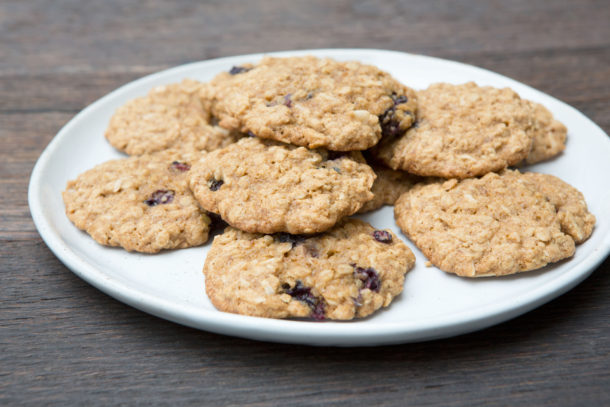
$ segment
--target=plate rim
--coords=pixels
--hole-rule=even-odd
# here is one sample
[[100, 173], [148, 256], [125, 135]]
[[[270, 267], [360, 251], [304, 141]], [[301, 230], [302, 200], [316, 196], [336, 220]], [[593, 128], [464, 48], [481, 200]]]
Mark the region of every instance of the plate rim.
[[[82, 258], [66, 244], [60, 235], [55, 233], [44, 213], [41, 203], [41, 180], [54, 152], [75, 126], [93, 111], [117, 94], [169, 75], [175, 74], [201, 64], [230, 64], [232, 60], [250, 59], [257, 60], [266, 55], [278, 57], [309, 54], [332, 57], [342, 55], [357, 59], [357, 54], [393, 54], [471, 69], [500, 77], [504, 80], [542, 95], [567, 108], [601, 132], [608, 136], [599, 126], [575, 108], [555, 98], [528, 85], [487, 69], [452, 60], [391, 50], [351, 48], [326, 48], [259, 53], [231, 56], [188, 63], [150, 74], [122, 85], [88, 105], [66, 123], [43, 150], [32, 171], [28, 188], [28, 203], [35, 226], [43, 240], [56, 257], [75, 274], [99, 290], [128, 305], [161, 318], [206, 331], [258, 340], [311, 345], [360, 346], [384, 345], [438, 339], [468, 333], [503, 322], [525, 313], [565, 293], [587, 278], [610, 253], [610, 233], [606, 233], [596, 249], [560, 276], [519, 296], [483, 307], [476, 313], [468, 312], [467, 318], [455, 319], [455, 313], [434, 318], [429, 324], [418, 320], [415, 328], [408, 322], [387, 322], [369, 325], [372, 329], [364, 329], [356, 322], [317, 322], [269, 319], [226, 313], [218, 311], [180, 305], [113, 280]], [[605, 137], [606, 148], [610, 149], [610, 137]], [[310, 324], [315, 324], [322, 328], [313, 330]]]

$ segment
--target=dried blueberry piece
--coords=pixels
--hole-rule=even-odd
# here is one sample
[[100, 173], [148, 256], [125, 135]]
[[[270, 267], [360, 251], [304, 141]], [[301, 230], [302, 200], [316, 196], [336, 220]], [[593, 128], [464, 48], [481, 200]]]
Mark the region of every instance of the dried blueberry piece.
[[393, 101], [395, 106], [401, 104], [406, 103], [408, 102], [408, 98], [405, 96], [404, 95], [398, 96], [395, 94], [391, 94], [393, 95], [391, 97]]
[[288, 242], [291, 243], [293, 248], [298, 245], [304, 243], [306, 239], [306, 237], [301, 235], [296, 235], [284, 232], [279, 232], [274, 235], [275, 239], [279, 241], [280, 243], [284, 243]]
[[234, 75], [246, 72], [250, 70], [252, 68], [248, 68], [241, 66], [234, 66], [229, 70], [229, 74]]
[[311, 317], [316, 320], [321, 321], [325, 319], [325, 305], [326, 305], [324, 301], [318, 301], [318, 302], [313, 308], [311, 313]]
[[336, 171], [337, 173], [341, 174], [341, 172], [340, 168], [336, 167], [332, 167], [332, 169]]
[[283, 103], [286, 107], [291, 108], [292, 106], [292, 102], [291, 95], [290, 93], [284, 96], [284, 101]]
[[[393, 106], [389, 107], [383, 114], [379, 116], [379, 120], [382, 131], [382, 136], [394, 137], [400, 135], [401, 132], [400, 127], [400, 123], [395, 116], [396, 110], [396, 106], [405, 103], [409, 100], [406, 96], [402, 95], [399, 96], [392, 92], [391, 98], [393, 102]], [[411, 115], [413, 114], [410, 112], [404, 112]]]
[[297, 280], [294, 287], [291, 288], [288, 284], [284, 283], [282, 287], [287, 295], [288, 294], [297, 300], [303, 302], [309, 306], [312, 311], [311, 315], [314, 319], [319, 320], [323, 320], [324, 316], [325, 304], [323, 300], [318, 297], [314, 296], [311, 292], [311, 288], [304, 286], [300, 280]]
[[153, 192], [150, 198], [144, 201], [148, 206], [152, 207], [161, 204], [167, 204], [172, 202], [174, 197], [174, 191], [168, 190], [158, 190]]
[[224, 181], [222, 180], [216, 180], [215, 178], [211, 178], [208, 182], [207, 184], [210, 190], [213, 191], [217, 191], [224, 183]]
[[250, 137], [256, 137], [256, 135], [251, 131], [247, 131], [247, 135]]
[[306, 96], [305, 100], [309, 100], [313, 98], [314, 96], [314, 92], [308, 92]]
[[189, 170], [190, 170], [191, 166], [187, 163], [182, 163], [178, 161], [173, 161], [170, 166], [171, 169], [176, 170], [181, 172], [185, 172]]
[[363, 282], [362, 289], [369, 289], [372, 291], [379, 292], [380, 287], [381, 283], [379, 276], [377, 272], [374, 268], [370, 267], [366, 268], [359, 267], [353, 264], [352, 265], [354, 268], [354, 276]]
[[373, 232], [373, 236], [378, 242], [385, 243], [391, 243], [392, 241], [392, 236], [389, 232], [381, 230], [376, 230]]

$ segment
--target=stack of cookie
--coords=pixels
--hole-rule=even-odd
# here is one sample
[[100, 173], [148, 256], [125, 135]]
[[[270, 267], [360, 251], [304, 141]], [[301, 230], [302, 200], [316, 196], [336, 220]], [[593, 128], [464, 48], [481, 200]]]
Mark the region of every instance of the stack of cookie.
[[111, 144], [132, 157], [102, 164], [69, 182], [63, 197], [69, 219], [100, 243], [148, 253], [200, 245], [207, 241], [210, 228], [226, 221], [224, 232], [215, 237], [204, 264], [207, 294], [214, 305], [222, 311], [275, 318], [298, 317], [344, 320], [366, 316], [387, 305], [402, 291], [405, 273], [414, 266], [415, 256], [396, 235], [348, 216], [395, 203], [396, 222], [432, 263], [445, 271], [465, 276], [502, 275], [537, 268], [573, 255], [574, 245], [588, 238], [595, 222], [579, 192], [554, 176], [505, 169], [510, 166], [544, 160], [563, 151], [567, 131], [544, 107], [521, 99], [513, 90], [467, 85], [436, 84], [417, 93], [371, 65], [310, 57], [290, 58], [265, 58], [256, 65], [237, 66], [206, 83], [190, 80], [154, 89], [146, 96], [126, 103], [112, 117], [105, 136]]

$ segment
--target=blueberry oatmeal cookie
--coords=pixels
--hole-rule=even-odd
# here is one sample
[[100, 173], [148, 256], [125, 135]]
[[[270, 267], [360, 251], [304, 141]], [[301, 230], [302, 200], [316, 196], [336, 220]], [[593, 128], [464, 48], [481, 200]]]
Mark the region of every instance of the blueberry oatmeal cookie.
[[487, 86], [480, 87], [471, 82], [460, 85], [454, 85], [446, 83], [437, 83], [418, 93], [418, 104], [417, 121], [404, 135], [396, 137], [384, 137], [374, 151], [376, 156], [393, 169], [401, 169], [417, 175], [450, 178], [465, 178], [483, 175], [492, 171], [498, 171], [515, 164], [526, 158], [531, 149], [533, 134], [529, 131], [532, 124], [532, 120], [529, 107], [515, 92], [508, 88], [498, 89]]
[[407, 246], [390, 232], [375, 229], [367, 223], [353, 219], [345, 219], [325, 233], [309, 237], [281, 233], [273, 235], [251, 234], [230, 227], [221, 235], [216, 237], [208, 254], [203, 269], [207, 294], [215, 307], [221, 311], [272, 318], [309, 317], [319, 320], [327, 319], [344, 320], [365, 317], [382, 307], [387, 307], [395, 296], [402, 292], [404, 276], [414, 265], [415, 257]]
[[367, 165], [359, 152], [341, 154], [320, 150], [313, 150], [256, 138], [245, 138], [234, 144], [208, 154], [194, 165], [189, 178], [190, 188], [203, 208], [219, 215], [232, 226], [251, 233], [268, 233], [285, 232], [295, 234], [308, 234], [321, 232], [330, 228], [341, 218], [357, 212], [365, 203], [374, 197], [370, 190], [376, 176], [371, 168]]
[[161, 86], [152, 89], [146, 96], [131, 100], [117, 110], [111, 119], [105, 135], [110, 144], [119, 150], [131, 155], [140, 155], [172, 148], [177, 149], [211, 151], [225, 146], [235, 141], [239, 138], [238, 134], [210, 124], [211, 117], [204, 105], [202, 98], [204, 84], [190, 79], [186, 79], [180, 83]]
[[218, 75], [210, 84], [208, 98], [211, 111], [220, 121], [220, 125], [228, 129], [252, 133], [259, 137], [312, 148], [323, 148], [340, 151], [364, 150], [376, 144], [383, 134], [400, 135], [412, 124], [416, 109], [415, 93], [378, 68], [356, 62], [343, 62], [308, 56], [304, 57], [280, 58], [267, 57], [255, 66], [234, 67], [230, 72]]
[[532, 164], [547, 160], [559, 154], [564, 150], [567, 136], [567, 128], [560, 122], [554, 118], [550, 111], [540, 104], [530, 101], [526, 101], [529, 106], [533, 120], [533, 124], [530, 131], [533, 136], [533, 142], [531, 150], [525, 160], [525, 164]]
[[187, 175], [193, 162], [200, 158], [197, 153], [186, 154], [173, 151], [165, 151], [151, 155], [144, 155], [106, 162], [78, 176], [75, 180], [69, 181], [63, 195], [67, 216], [78, 228], [87, 232], [98, 243], [109, 246], [120, 246], [127, 250], [148, 253], [155, 253], [163, 249], [174, 249], [201, 245], [207, 241], [210, 219], [200, 207], [188, 188]]
[[580, 193], [562, 181], [545, 175], [506, 170], [499, 174], [490, 173], [479, 179], [452, 180], [418, 184], [399, 198], [395, 205], [395, 217], [399, 226], [433, 264], [442, 270], [466, 277], [498, 276], [536, 269], [572, 256], [575, 249], [575, 241], [579, 242], [590, 233], [595, 219], [588, 211]]

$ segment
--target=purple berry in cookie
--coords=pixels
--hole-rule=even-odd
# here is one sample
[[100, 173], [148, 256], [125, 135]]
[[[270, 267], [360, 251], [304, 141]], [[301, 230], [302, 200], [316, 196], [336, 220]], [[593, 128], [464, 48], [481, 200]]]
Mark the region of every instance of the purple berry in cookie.
[[158, 190], [152, 193], [150, 198], [144, 201], [148, 206], [152, 207], [161, 204], [167, 204], [172, 202], [174, 197], [174, 191], [168, 190]]
[[396, 94], [394, 94], [390, 97], [392, 97], [394, 104], [394, 106], [408, 102], [408, 98], [407, 97], [403, 95], [399, 96], [396, 96]]
[[319, 301], [314, 307], [312, 310], [311, 317], [315, 319], [316, 320], [321, 321], [325, 319], [325, 304], [323, 301]]
[[249, 137], [253, 138], [257, 136], [251, 131], [247, 131], [248, 138]]
[[275, 238], [281, 243], [287, 243], [285, 242], [291, 243], [293, 248], [298, 245], [304, 243], [304, 242], [306, 238], [303, 236], [299, 235], [295, 235], [284, 232], [280, 232], [275, 234]]
[[291, 94], [290, 93], [284, 96], [284, 105], [288, 107], [289, 108], [293, 107], [292, 106]]
[[295, 286], [291, 288], [286, 282], [282, 286], [284, 292], [288, 294], [297, 300], [306, 303], [310, 307], [312, 311], [311, 315], [314, 319], [319, 320], [324, 320], [324, 313], [325, 305], [323, 300], [318, 297], [314, 296], [311, 292], [311, 288], [304, 286], [300, 280], [297, 280]]
[[369, 289], [372, 291], [379, 292], [381, 284], [379, 276], [377, 272], [374, 268], [370, 267], [366, 268], [359, 267], [355, 265], [351, 265], [354, 267], [354, 276], [363, 282], [362, 289]]
[[373, 232], [373, 236], [378, 242], [385, 243], [391, 243], [392, 241], [392, 236], [389, 232], [381, 230], [376, 230]]
[[224, 183], [224, 181], [222, 180], [216, 180], [215, 178], [211, 178], [213, 179], [208, 180], [208, 186], [211, 191], [217, 191]]
[[[382, 130], [382, 136], [393, 137], [400, 135], [401, 132], [400, 127], [400, 122], [396, 119], [395, 115], [396, 111], [396, 106], [407, 102], [408, 98], [404, 95], [398, 96], [394, 92], [391, 96], [393, 102], [393, 106], [389, 107], [383, 114], [379, 116], [379, 120]], [[408, 114], [413, 114], [410, 112], [404, 112]]]
[[235, 75], [249, 71], [250, 69], [245, 67], [239, 66], [234, 66], [229, 70], [229, 74], [234, 75]]
[[171, 169], [181, 172], [185, 172], [189, 170], [190, 170], [191, 166], [190, 165], [186, 163], [182, 163], [178, 161], [173, 161], [171, 165], [170, 166]]

